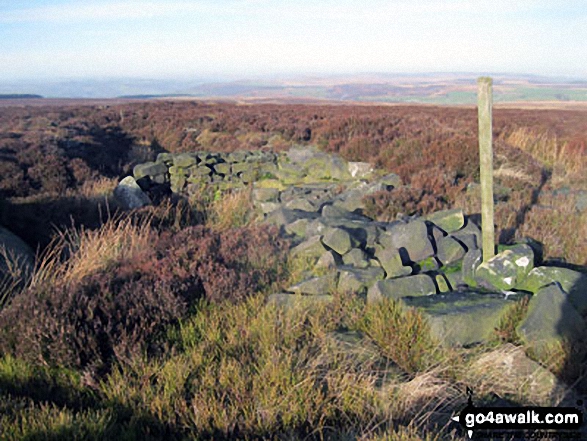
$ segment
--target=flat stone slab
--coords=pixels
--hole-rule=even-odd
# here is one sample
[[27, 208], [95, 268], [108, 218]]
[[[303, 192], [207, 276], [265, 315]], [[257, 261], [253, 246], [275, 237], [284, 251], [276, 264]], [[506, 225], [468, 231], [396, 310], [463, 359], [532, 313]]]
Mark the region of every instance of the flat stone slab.
[[450, 292], [450, 293], [427, 296], [402, 298], [401, 302], [406, 306], [415, 308], [422, 313], [428, 321], [432, 335], [440, 341], [449, 346], [467, 346], [488, 341], [492, 338], [494, 330], [498, 325], [502, 316], [515, 304], [510, 300], [506, 300], [504, 295], [499, 294]]
[[376, 282], [368, 291], [367, 296], [368, 303], [376, 302], [386, 298], [396, 300], [404, 297], [413, 296], [427, 296], [435, 294], [437, 292], [435, 284], [432, 278], [425, 274], [411, 276], [392, 279], [388, 279]]

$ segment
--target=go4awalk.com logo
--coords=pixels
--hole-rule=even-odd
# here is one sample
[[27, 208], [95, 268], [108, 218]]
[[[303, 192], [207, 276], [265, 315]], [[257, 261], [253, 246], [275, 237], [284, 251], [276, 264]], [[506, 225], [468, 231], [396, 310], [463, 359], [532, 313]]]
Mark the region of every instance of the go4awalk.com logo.
[[[460, 424], [466, 432], [469, 438], [493, 438], [502, 436], [513, 435], [512, 431], [524, 433], [523, 437], [527, 439], [535, 439], [547, 437], [552, 437], [562, 439], [581, 439], [580, 429], [583, 423], [583, 415], [580, 409], [572, 407], [476, 407], [473, 403], [472, 398], [473, 392], [467, 387], [468, 404], [460, 413], [452, 419]], [[578, 406], [584, 404], [579, 401]]]

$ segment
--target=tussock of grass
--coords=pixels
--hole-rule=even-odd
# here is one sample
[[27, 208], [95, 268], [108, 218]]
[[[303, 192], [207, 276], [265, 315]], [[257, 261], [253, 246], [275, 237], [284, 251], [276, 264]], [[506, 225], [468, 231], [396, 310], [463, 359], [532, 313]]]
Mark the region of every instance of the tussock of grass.
[[429, 332], [429, 327], [422, 315], [414, 309], [405, 309], [398, 303], [391, 300], [387, 300], [373, 305], [368, 305], [363, 319], [359, 328], [374, 341], [385, 355], [391, 359], [407, 373], [414, 373], [426, 371], [441, 362], [444, 354], [439, 342], [433, 340]]
[[528, 308], [528, 297], [525, 297], [513, 304], [510, 308], [500, 320], [498, 326], [495, 330], [495, 342], [508, 342], [518, 344], [521, 342], [515, 330], [518, 325], [525, 316]]
[[575, 151], [570, 147], [569, 143], [560, 141], [556, 136], [546, 132], [539, 132], [533, 131], [525, 127], [521, 127], [514, 130], [505, 137], [506, 142], [529, 153], [549, 168], [555, 171], [555, 179], [565, 181], [569, 176], [583, 174], [587, 168], [587, 155], [585, 151]]
[[2, 244], [0, 247], [0, 261], [2, 261], [2, 269], [0, 277], [0, 311], [9, 302], [14, 295], [29, 284], [32, 276], [31, 272], [24, 261], [24, 257], [20, 256], [8, 249]]
[[240, 191], [235, 191], [221, 196], [212, 202], [210, 209], [210, 214], [208, 218], [209, 224], [217, 228], [222, 229], [241, 227], [248, 225], [252, 219], [253, 213], [253, 207], [250, 189], [244, 189]]
[[[39, 273], [49, 275], [59, 279], [63, 282], [73, 282], [82, 280], [84, 277], [115, 264], [117, 261], [131, 259], [135, 254], [140, 253], [149, 248], [154, 240], [155, 235], [151, 228], [149, 221], [141, 222], [137, 225], [129, 218], [119, 220], [111, 219], [106, 222], [98, 230], [78, 229], [70, 229], [63, 232], [52, 248], [52, 252], [46, 255], [40, 266]], [[65, 254], [69, 256], [64, 266], [59, 264], [59, 259]]]

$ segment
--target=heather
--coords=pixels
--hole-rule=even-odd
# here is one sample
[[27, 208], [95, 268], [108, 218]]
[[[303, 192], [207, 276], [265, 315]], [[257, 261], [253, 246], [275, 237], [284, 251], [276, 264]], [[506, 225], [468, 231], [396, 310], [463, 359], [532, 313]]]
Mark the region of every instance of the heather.
[[[331, 289], [332, 302], [309, 307], [301, 301], [287, 310], [267, 302], [268, 298], [308, 278], [315, 263], [287, 252], [292, 244], [277, 227], [261, 224], [252, 199], [252, 189], [222, 193], [205, 188], [187, 198], [165, 192], [153, 196], [155, 205], [125, 213], [112, 195], [113, 187], [138, 164], [152, 159], [160, 152], [262, 150], [283, 151], [299, 144], [342, 155], [346, 160], [367, 161], [386, 173], [397, 173], [405, 184], [366, 196], [366, 214], [383, 222], [457, 207], [472, 215], [479, 213], [476, 111], [468, 108], [268, 105], [249, 106], [187, 102], [148, 102], [107, 106], [1, 108], [0, 113], [0, 222], [22, 236], [37, 253], [36, 271], [26, 277], [14, 269], [16, 283], [3, 287], [0, 310], [0, 439], [299, 439], [422, 440], [461, 439], [465, 434], [450, 419], [467, 404], [466, 388], [474, 389], [476, 405], [551, 405], [561, 388], [572, 395], [586, 393], [584, 345], [552, 347], [548, 354], [526, 353], [515, 330], [529, 309], [526, 297], [514, 303], [486, 343], [466, 348], [445, 346], [432, 337], [425, 316], [388, 299], [374, 305], [351, 293]], [[584, 271], [587, 258], [587, 211], [580, 206], [585, 186], [587, 120], [584, 111], [497, 110], [495, 116], [496, 228], [501, 245], [530, 237], [543, 244], [541, 260]], [[503, 366], [521, 366], [541, 376], [524, 378]]]

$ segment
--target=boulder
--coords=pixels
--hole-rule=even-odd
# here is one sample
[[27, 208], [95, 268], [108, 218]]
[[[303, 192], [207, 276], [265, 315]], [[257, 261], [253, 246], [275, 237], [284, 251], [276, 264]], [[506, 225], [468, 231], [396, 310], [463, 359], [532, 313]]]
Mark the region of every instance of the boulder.
[[531, 247], [525, 244], [517, 245], [503, 251], [487, 261], [480, 264], [475, 273], [475, 278], [479, 283], [502, 290], [510, 290], [523, 280], [529, 273], [532, 269], [534, 264], [534, 253]]
[[354, 248], [342, 256], [343, 264], [351, 266], [358, 268], [367, 268], [369, 265], [369, 258], [364, 251], [358, 248]]
[[219, 174], [228, 175], [231, 173], [231, 166], [229, 163], [223, 162], [225, 163], [219, 163], [214, 165], [214, 171]]
[[520, 283], [516, 285], [516, 289], [528, 291], [534, 293], [538, 292], [542, 288], [555, 282], [559, 283], [563, 291], [567, 293], [570, 303], [573, 304], [580, 314], [587, 314], [587, 274], [561, 267], [551, 267], [542, 266], [533, 268], [525, 279]]
[[348, 162], [348, 171], [352, 178], [359, 179], [364, 179], [370, 176], [373, 172], [373, 167], [369, 163], [363, 162]]
[[462, 209], [458, 208], [456, 209], [444, 210], [433, 213], [427, 216], [426, 219], [443, 230], [448, 233], [452, 233], [457, 231], [461, 229], [465, 224], [465, 220], [464, 215]]
[[565, 341], [578, 342], [585, 338], [585, 323], [581, 316], [570, 302], [569, 297], [561, 288], [559, 284], [555, 283], [541, 289], [529, 299], [527, 315], [520, 323], [516, 329], [517, 334], [524, 343], [540, 353], [546, 353], [553, 346]]
[[281, 309], [288, 310], [296, 308], [301, 308], [305, 309], [329, 304], [333, 302], [333, 296], [329, 295], [317, 295], [307, 296], [283, 293], [277, 293], [269, 296], [267, 300], [267, 305]]
[[[516, 401], [523, 396], [524, 400], [528, 400], [530, 404], [540, 406], [563, 406], [567, 403], [572, 406], [576, 404], [576, 400], [573, 396], [572, 390], [550, 371], [528, 357], [525, 353], [524, 348], [508, 343], [498, 348], [480, 355], [478, 359], [471, 363], [467, 373], [472, 377], [469, 383], [479, 379], [502, 397]], [[485, 389], [482, 385], [479, 389]]]
[[173, 156], [173, 163], [175, 167], [182, 168], [187, 168], [198, 164], [198, 158], [195, 154], [187, 153], [183, 153]]
[[258, 207], [261, 211], [263, 214], [267, 214], [272, 213], [282, 207], [280, 203], [276, 202], [259, 202]]
[[307, 235], [306, 233], [310, 220], [306, 219], [298, 219], [290, 224], [284, 225], [284, 230], [289, 234], [294, 234], [300, 237], [306, 237]]
[[402, 185], [402, 180], [397, 174], [391, 173], [381, 177], [378, 181], [378, 182], [385, 186], [389, 187], [393, 187], [396, 188]]
[[317, 214], [299, 210], [291, 210], [286, 208], [280, 207], [268, 214], [265, 220], [267, 222], [279, 226], [283, 226], [287, 224], [290, 224], [300, 219], [312, 219], [317, 217]]
[[343, 229], [339, 228], [328, 228], [325, 232], [322, 238], [322, 241], [324, 245], [342, 255], [346, 254], [352, 248], [356, 245], [356, 242], [351, 236], [348, 232]]
[[432, 278], [426, 274], [417, 275], [393, 279], [388, 279], [376, 282], [369, 290], [367, 296], [367, 301], [371, 303], [379, 301], [384, 298], [397, 299], [410, 296], [428, 296], [436, 293], [436, 287]]
[[402, 298], [401, 302], [406, 306], [415, 308], [424, 315], [428, 322], [432, 336], [449, 346], [465, 346], [490, 341], [502, 318], [515, 303], [505, 299], [503, 295], [451, 292], [450, 293], [408, 298]]
[[327, 250], [322, 243], [320, 236], [313, 236], [302, 242], [290, 250], [292, 256], [297, 256], [317, 259], [323, 255]]
[[129, 176], [120, 181], [113, 193], [115, 198], [123, 209], [127, 210], [136, 209], [152, 204], [152, 203], [148, 195], [144, 193], [133, 177]]
[[319, 207], [314, 204], [309, 200], [305, 198], [297, 198], [289, 201], [284, 205], [287, 209], [293, 209], [300, 210], [308, 212], [318, 212]]
[[451, 287], [450, 287], [447, 279], [444, 274], [437, 274], [435, 277], [435, 281], [438, 288], [438, 292], [441, 293], [446, 293], [450, 291], [451, 291]]
[[340, 256], [331, 250], [326, 250], [320, 257], [316, 263], [315, 268], [318, 269], [335, 269], [340, 261]]
[[390, 247], [382, 248], [377, 249], [375, 256], [385, 271], [388, 279], [410, 275], [412, 272], [412, 267], [404, 266], [399, 252], [396, 248]]
[[313, 156], [304, 163], [307, 168], [308, 176], [319, 180], [328, 179], [332, 179], [340, 181], [348, 180], [352, 177], [349, 172], [347, 163], [339, 156], [321, 153]]
[[443, 238], [436, 242], [437, 251], [436, 256], [440, 262], [444, 265], [448, 265], [459, 260], [463, 258], [466, 252], [462, 245], [456, 240], [449, 236]]
[[135, 181], [148, 176], [152, 177], [165, 174], [168, 172], [168, 167], [164, 163], [158, 162], [145, 162], [147, 163], [138, 164], [134, 166], [133, 170], [133, 174]]
[[481, 250], [475, 249], [477, 250], [469, 250], [465, 255], [462, 262], [462, 278], [464, 283], [472, 287], [477, 287], [477, 282], [475, 276], [477, 269], [482, 262], [482, 254]]
[[319, 295], [330, 294], [336, 288], [337, 284], [338, 276], [336, 272], [333, 272], [322, 276], [314, 277], [296, 284], [288, 288], [287, 291], [297, 294], [312, 295]]
[[363, 294], [378, 281], [382, 280], [384, 276], [384, 271], [380, 268], [375, 267], [365, 268], [359, 268], [346, 266], [342, 266], [338, 268], [339, 275], [338, 286], [338, 292], [351, 292], [361, 294]]
[[252, 192], [252, 196], [255, 201], [260, 202], [277, 202], [279, 199], [279, 195], [280, 193], [278, 189], [272, 188], [261, 188], [255, 187]]
[[[0, 227], [0, 280], [5, 280], [13, 276], [17, 276], [23, 280], [13, 280], [17, 283], [29, 278], [32, 274], [34, 270], [35, 260], [35, 255], [32, 249], [21, 239], [6, 228]], [[0, 306], [4, 299], [0, 298]]]
[[464, 227], [450, 235], [467, 246], [467, 250], [475, 249], [480, 248], [480, 244], [482, 243], [482, 234], [480, 229], [470, 218], [466, 218]]
[[411, 261], [416, 262], [432, 256], [435, 254], [434, 248], [428, 236], [428, 228], [424, 221], [420, 220], [416, 220], [411, 222], [403, 224], [396, 224], [388, 230], [390, 240], [385, 241], [382, 236], [380, 243], [385, 246], [391, 246], [400, 250], [405, 249]]

